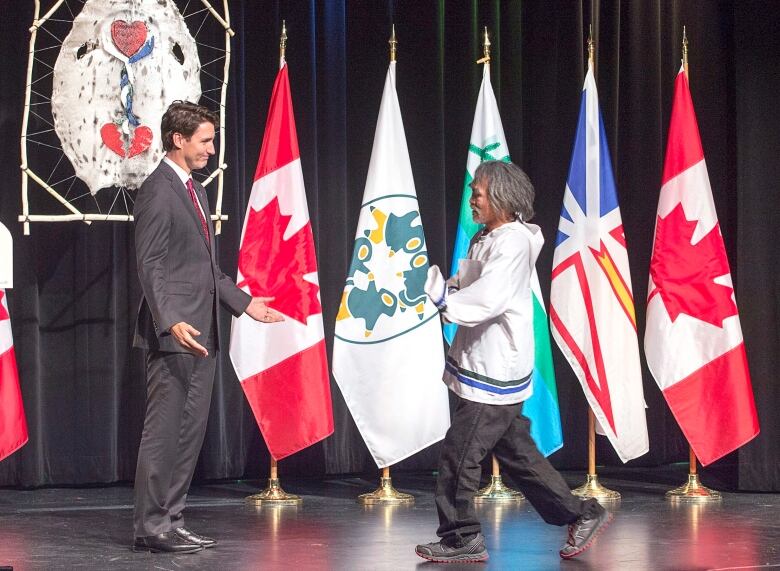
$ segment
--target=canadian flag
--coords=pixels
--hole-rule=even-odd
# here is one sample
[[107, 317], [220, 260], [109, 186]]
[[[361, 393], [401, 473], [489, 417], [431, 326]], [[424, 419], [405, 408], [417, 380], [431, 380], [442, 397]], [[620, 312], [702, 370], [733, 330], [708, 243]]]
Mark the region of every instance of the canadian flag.
[[5, 290], [0, 289], [0, 461], [22, 447], [28, 440], [28, 431], [22, 401], [16, 364], [11, 325]]
[[271, 296], [275, 299], [269, 305], [286, 316], [284, 321], [270, 324], [258, 323], [245, 314], [233, 319], [230, 349], [231, 360], [273, 459], [279, 460], [327, 437], [333, 432], [333, 418], [314, 242], [308, 211], [292, 104], [287, 65], [283, 61], [274, 86], [260, 155], [243, 228], [239, 256], [237, 285], [253, 296]]
[[686, 437], [701, 463], [707, 465], [746, 443], [758, 434], [759, 428], [738, 313], [728, 262], [715, 208], [687, 77], [681, 68], [676, 81], [650, 269], [645, 346], [648, 365]]

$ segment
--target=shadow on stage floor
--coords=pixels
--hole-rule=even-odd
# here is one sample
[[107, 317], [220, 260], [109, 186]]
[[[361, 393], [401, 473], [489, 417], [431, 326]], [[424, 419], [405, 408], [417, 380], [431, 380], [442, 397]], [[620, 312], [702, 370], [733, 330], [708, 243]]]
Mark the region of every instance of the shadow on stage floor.
[[[526, 501], [517, 505], [486, 505], [479, 508], [491, 560], [486, 565], [438, 565], [424, 562], [413, 553], [415, 544], [434, 540], [437, 520], [432, 491], [435, 478], [430, 474], [393, 474], [395, 486], [416, 496], [413, 506], [363, 507], [354, 501], [358, 494], [374, 489], [378, 481], [357, 477], [310, 481], [295, 478], [281, 481], [287, 491], [305, 496], [300, 507], [252, 507], [243, 498], [258, 491], [259, 482], [240, 481], [193, 486], [185, 513], [188, 528], [219, 539], [219, 547], [189, 555], [173, 556], [131, 552], [132, 492], [130, 485], [83, 489], [0, 490], [0, 566], [12, 566], [15, 571], [65, 569], [124, 569], [309, 570], [375, 570], [418, 569], [422, 571], [467, 569], [668, 570], [745, 569], [780, 567], [778, 511], [780, 496], [769, 494], [725, 493], [723, 501], [714, 505], [673, 505], [663, 497], [669, 485], [644, 483], [625, 472], [601, 478], [604, 484], [623, 493], [622, 501], [613, 508], [617, 516], [592, 549], [573, 561], [561, 561], [558, 555], [566, 530], [544, 524]], [[564, 473], [570, 486], [581, 484], [582, 473]]]

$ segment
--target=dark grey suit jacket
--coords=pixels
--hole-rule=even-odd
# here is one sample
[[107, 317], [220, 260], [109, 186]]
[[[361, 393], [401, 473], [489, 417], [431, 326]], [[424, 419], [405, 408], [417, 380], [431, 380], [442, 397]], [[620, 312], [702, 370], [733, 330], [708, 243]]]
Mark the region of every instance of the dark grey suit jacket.
[[207, 197], [202, 186], [195, 181], [195, 189], [206, 217], [212, 248], [209, 248], [200, 220], [186, 188], [174, 170], [163, 161], [139, 188], [134, 205], [135, 242], [138, 274], [143, 292], [136, 323], [134, 346], [153, 350], [182, 352], [183, 348], [175, 340], [168, 330], [179, 322], [187, 322], [201, 332], [198, 342], [205, 346], [211, 332], [215, 346], [218, 350], [220, 340], [219, 321], [216, 317], [216, 307], [221, 304], [238, 317], [244, 311], [252, 299], [218, 268], [213, 257], [214, 237]]

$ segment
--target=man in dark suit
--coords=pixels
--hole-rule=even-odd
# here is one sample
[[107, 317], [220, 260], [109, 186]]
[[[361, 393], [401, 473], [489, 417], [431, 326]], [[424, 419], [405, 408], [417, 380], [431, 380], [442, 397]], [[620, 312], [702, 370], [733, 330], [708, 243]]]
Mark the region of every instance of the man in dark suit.
[[225, 332], [220, 330], [217, 309], [220, 304], [237, 316], [245, 312], [257, 321], [269, 323], [282, 320], [282, 315], [265, 305], [273, 298], [253, 298], [241, 290], [217, 266], [214, 256], [214, 237], [207, 198], [203, 187], [191, 178], [191, 171], [204, 167], [214, 151], [216, 116], [205, 108], [191, 103], [177, 101], [172, 104], [161, 119], [161, 135], [166, 157], [138, 190], [134, 206], [135, 238], [138, 273], [143, 293], [137, 320], [134, 346], [147, 349], [147, 406], [135, 478], [134, 551], [188, 553], [216, 545], [216, 541], [193, 532], [184, 526], [183, 511], [188, 490], [205, 434], [218, 351], [225, 340]]

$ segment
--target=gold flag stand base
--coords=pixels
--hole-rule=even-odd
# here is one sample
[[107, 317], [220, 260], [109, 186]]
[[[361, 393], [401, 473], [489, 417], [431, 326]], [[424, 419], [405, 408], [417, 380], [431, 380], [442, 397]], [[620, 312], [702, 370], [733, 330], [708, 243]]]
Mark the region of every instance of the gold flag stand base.
[[357, 501], [363, 505], [391, 505], [410, 504], [414, 503], [414, 497], [409, 494], [397, 491], [392, 485], [392, 481], [390, 477], [380, 477], [380, 486], [373, 492], [362, 494], [358, 497]]
[[572, 491], [572, 494], [584, 498], [594, 498], [600, 502], [605, 501], [619, 501], [621, 497], [619, 492], [606, 488], [599, 482], [597, 474], [587, 474], [585, 483]]
[[699, 476], [695, 473], [689, 474], [687, 483], [675, 489], [666, 492], [665, 497], [671, 501], [680, 502], [702, 503], [713, 502], [722, 500], [722, 496], [720, 492], [707, 488], [700, 483]]
[[593, 411], [589, 406], [588, 413], [588, 471], [586, 475], [586, 480], [584, 484], [572, 490], [572, 494], [582, 498], [593, 498], [600, 502], [617, 502], [622, 498], [619, 492], [606, 488], [599, 482], [596, 470], [596, 444], [595, 440], [596, 432], [596, 419]]
[[491, 479], [490, 484], [477, 492], [474, 496], [474, 503], [499, 503], [520, 502], [525, 500], [525, 496], [521, 492], [511, 489], [504, 484], [500, 475], [491, 475]]
[[286, 493], [281, 487], [278, 478], [269, 478], [268, 487], [259, 493], [251, 495], [246, 498], [246, 502], [258, 505], [296, 506], [302, 504], [302, 497], [295, 495]]

